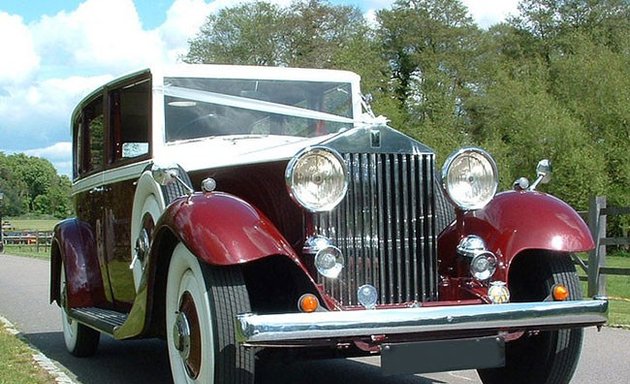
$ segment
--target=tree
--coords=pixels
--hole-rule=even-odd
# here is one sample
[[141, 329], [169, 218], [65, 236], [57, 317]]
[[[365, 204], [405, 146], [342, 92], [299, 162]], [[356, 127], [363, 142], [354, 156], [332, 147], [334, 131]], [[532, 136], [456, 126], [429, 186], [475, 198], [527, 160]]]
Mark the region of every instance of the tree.
[[575, 118], [580, 120], [585, 127], [589, 136], [589, 140], [603, 156], [605, 167], [603, 171], [608, 180], [609, 187], [606, 193], [610, 204], [625, 206], [630, 205], [630, 155], [627, 147], [630, 142], [630, 111], [627, 104], [630, 99], [630, 56], [619, 53], [607, 46], [597, 44], [585, 37], [574, 36], [573, 53], [554, 61], [551, 67], [552, 75], [552, 83], [551, 90], [556, 98]]
[[334, 68], [335, 57], [341, 52], [345, 51], [351, 43], [361, 39], [367, 32], [367, 25], [360, 10], [356, 7], [340, 5], [330, 5], [327, 1], [317, 0], [308, 0], [306, 1], [294, 1], [288, 9], [286, 23], [292, 27], [286, 32], [287, 65], [299, 67], [324, 68]]
[[547, 92], [544, 79], [534, 77], [515, 79], [508, 73], [502, 72], [497, 74], [495, 83], [488, 87], [487, 92], [475, 100], [477, 112], [475, 117], [477, 141], [491, 152], [499, 164], [501, 185], [505, 189], [510, 188], [513, 181], [522, 176], [530, 177], [534, 175], [534, 167], [538, 160], [545, 158], [551, 159], [554, 166], [554, 181], [543, 189], [548, 192], [558, 195], [575, 207], [586, 208], [590, 197], [604, 192], [607, 186], [606, 165], [603, 153], [593, 143], [586, 127]]
[[284, 32], [287, 26], [284, 22], [286, 18], [285, 11], [276, 5], [263, 2], [257, 2], [221, 9], [218, 13], [209, 15], [197, 36], [189, 42], [190, 46], [188, 52], [183, 58], [184, 62], [193, 63], [237, 64], [250, 65], [286, 65], [284, 42]]
[[[586, 135], [589, 147], [598, 153], [597, 157], [582, 157], [576, 161], [591, 159], [589, 166], [596, 182], [600, 181], [601, 177], [605, 177], [605, 189], [595, 188], [606, 194], [613, 204], [626, 205], [630, 204], [630, 155], [626, 148], [630, 138], [630, 114], [627, 107], [627, 101], [630, 97], [630, 3], [626, 0], [522, 0], [519, 6], [520, 15], [509, 22], [530, 44], [530, 50], [544, 60], [547, 79], [546, 88], [553, 101], [583, 127], [578, 136]], [[584, 185], [591, 181], [587, 174], [579, 182]], [[569, 131], [572, 138], [574, 131]]]
[[352, 41], [366, 33], [367, 26], [358, 8], [349, 6], [331, 5], [326, 1], [317, 0], [295, 1], [289, 6], [284, 8], [264, 2], [256, 2], [223, 9], [217, 13], [209, 15], [199, 34], [190, 42], [189, 52], [182, 58], [186, 63], [215, 63], [327, 68], [332, 68], [338, 52], [342, 51]]
[[380, 36], [384, 53], [392, 68], [392, 92], [399, 101], [401, 110], [408, 117], [404, 124], [406, 132], [428, 144], [444, 156], [467, 139], [465, 125], [467, 124], [463, 102], [474, 88], [473, 65], [480, 33], [467, 13], [466, 7], [458, 0], [397, 0], [391, 10], [381, 10], [377, 14]]
[[0, 152], [0, 191], [4, 192], [3, 215], [15, 216], [27, 213], [36, 213], [50, 215], [60, 218], [66, 218], [72, 213], [71, 194], [71, 181], [65, 176], [59, 176], [50, 162], [44, 159], [28, 156], [22, 153], [7, 156]]

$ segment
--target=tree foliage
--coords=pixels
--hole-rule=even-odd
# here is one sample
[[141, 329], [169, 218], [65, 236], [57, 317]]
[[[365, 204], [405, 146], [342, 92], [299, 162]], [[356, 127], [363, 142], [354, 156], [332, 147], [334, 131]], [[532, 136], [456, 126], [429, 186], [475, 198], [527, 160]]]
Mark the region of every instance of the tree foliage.
[[65, 218], [72, 214], [71, 191], [71, 183], [67, 176], [59, 176], [50, 162], [44, 159], [21, 154], [6, 155], [0, 151], [0, 190], [4, 196], [1, 207], [3, 216], [17, 216], [25, 214], [34, 214], [49, 215], [59, 218]]
[[263, 2], [248, 3], [225, 9], [209, 16], [196, 37], [190, 41], [190, 50], [182, 59], [190, 63], [212, 63], [332, 68], [337, 55], [368, 31], [367, 24], [358, 8], [349, 6], [334, 6], [324, 1], [316, 0], [308, 1], [294, 1], [290, 6], [282, 8], [276, 5]]
[[210, 16], [198, 35], [190, 43], [190, 49], [184, 60], [190, 62], [270, 65], [348, 69], [361, 74], [364, 93], [372, 94], [374, 111], [389, 118], [392, 125], [433, 147], [440, 161], [451, 151], [464, 144], [483, 146], [491, 151], [500, 165], [502, 187], [508, 187], [519, 176], [532, 175], [535, 164], [540, 158], [551, 158], [555, 166], [555, 181], [545, 188], [580, 209], [586, 208], [589, 196], [605, 193], [614, 204], [630, 205], [630, 108], [630, 3], [626, 0], [521, 0], [515, 17], [484, 30], [476, 26], [460, 0], [396, 0], [390, 8], [377, 11], [371, 24], [366, 21], [356, 8], [331, 4], [322, 0], [298, 1], [285, 8], [261, 2], [229, 8]]

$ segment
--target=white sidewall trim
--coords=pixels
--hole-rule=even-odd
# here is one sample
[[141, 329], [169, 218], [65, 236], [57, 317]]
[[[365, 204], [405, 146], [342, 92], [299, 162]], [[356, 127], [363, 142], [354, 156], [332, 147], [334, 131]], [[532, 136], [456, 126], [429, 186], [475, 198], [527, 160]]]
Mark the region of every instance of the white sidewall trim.
[[[174, 383], [202, 383], [209, 384], [214, 383], [214, 364], [215, 360], [214, 347], [214, 336], [211, 318], [212, 316], [210, 302], [202, 270], [197, 259], [181, 242], [175, 247], [169, 266], [166, 293], [166, 329], [169, 357]], [[186, 372], [183, 359], [175, 347], [173, 335], [173, 331], [182, 296], [185, 292], [189, 292], [193, 299], [196, 307], [202, 344], [201, 353], [201, 367], [198, 377], [194, 380], [190, 378]]]
[[131, 219], [130, 250], [132, 257], [132, 263], [130, 267], [133, 271], [133, 278], [136, 291], [138, 291], [143, 277], [143, 263], [135, 257], [136, 252], [135, 249], [136, 243], [141, 231], [145, 214], [150, 214], [155, 224], [165, 209], [165, 203], [160, 186], [155, 181], [150, 171], [145, 171], [138, 180], [134, 198], [132, 215]]

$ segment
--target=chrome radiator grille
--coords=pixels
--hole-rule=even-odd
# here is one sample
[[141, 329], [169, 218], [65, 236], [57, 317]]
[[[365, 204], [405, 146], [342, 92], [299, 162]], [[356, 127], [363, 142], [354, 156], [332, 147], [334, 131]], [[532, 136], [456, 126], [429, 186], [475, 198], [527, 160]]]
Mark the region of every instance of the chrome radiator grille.
[[430, 154], [343, 154], [349, 173], [349, 186], [347, 196], [333, 211], [315, 215], [314, 225], [317, 232], [333, 240], [345, 255], [345, 267], [338, 279], [332, 280], [320, 276], [320, 280], [327, 292], [344, 306], [358, 305], [356, 295], [358, 287], [364, 284], [370, 284], [377, 288], [379, 295], [378, 305], [433, 300], [436, 296], [436, 238], [434, 220], [433, 192], [434, 174], [434, 156]]

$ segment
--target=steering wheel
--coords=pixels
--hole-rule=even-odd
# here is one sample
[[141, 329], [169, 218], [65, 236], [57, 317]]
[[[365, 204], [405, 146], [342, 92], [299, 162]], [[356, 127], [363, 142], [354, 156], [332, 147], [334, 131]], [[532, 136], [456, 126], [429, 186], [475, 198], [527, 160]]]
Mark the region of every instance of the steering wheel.
[[179, 140], [192, 139], [219, 135], [223, 134], [221, 119], [215, 113], [211, 113], [202, 115], [195, 118], [177, 128], [173, 134], [173, 139]]

